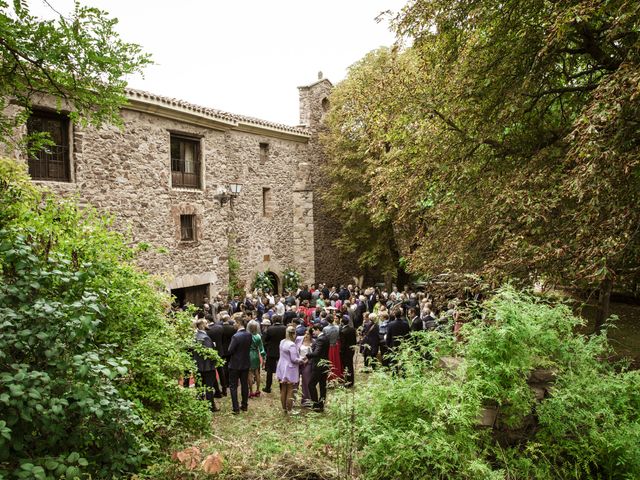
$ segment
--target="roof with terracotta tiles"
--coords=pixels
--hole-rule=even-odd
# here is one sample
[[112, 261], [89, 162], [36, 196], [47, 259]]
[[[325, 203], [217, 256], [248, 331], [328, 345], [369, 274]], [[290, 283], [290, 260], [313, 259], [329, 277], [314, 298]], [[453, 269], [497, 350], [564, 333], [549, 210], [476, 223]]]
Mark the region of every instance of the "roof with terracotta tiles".
[[292, 126], [228, 112], [198, 105], [179, 99], [159, 95], [137, 89], [127, 88], [126, 92], [129, 99], [145, 102], [160, 104], [170, 108], [186, 111], [192, 114], [225, 122], [234, 125], [245, 124], [256, 127], [288, 133], [309, 136], [310, 132], [305, 126]]

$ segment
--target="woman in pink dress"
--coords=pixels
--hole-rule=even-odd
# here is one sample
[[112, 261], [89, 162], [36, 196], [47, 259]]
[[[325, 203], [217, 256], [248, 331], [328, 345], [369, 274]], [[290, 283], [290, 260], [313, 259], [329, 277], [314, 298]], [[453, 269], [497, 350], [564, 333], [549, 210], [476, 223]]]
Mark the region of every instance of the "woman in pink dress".
[[299, 382], [300, 374], [299, 366], [306, 361], [306, 358], [300, 356], [299, 349], [295, 343], [296, 335], [295, 327], [289, 326], [286, 330], [286, 336], [280, 343], [279, 347], [280, 357], [277, 364], [276, 375], [280, 383], [281, 403], [286, 414], [293, 408], [293, 393]]

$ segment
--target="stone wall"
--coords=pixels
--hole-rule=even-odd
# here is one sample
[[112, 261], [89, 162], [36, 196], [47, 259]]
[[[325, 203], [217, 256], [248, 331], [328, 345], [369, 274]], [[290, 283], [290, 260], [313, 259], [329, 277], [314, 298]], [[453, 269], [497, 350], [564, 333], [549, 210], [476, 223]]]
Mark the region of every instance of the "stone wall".
[[[36, 182], [64, 195], [78, 193], [80, 200], [114, 216], [116, 228], [127, 233], [133, 243], [146, 242], [155, 247], [141, 254], [138, 261], [145, 270], [161, 276], [170, 289], [209, 284], [209, 295], [226, 292], [228, 280], [228, 254], [231, 247], [241, 266], [241, 277], [248, 289], [256, 272], [270, 270], [281, 280], [282, 271], [288, 267], [299, 270], [307, 281], [313, 281], [313, 236], [306, 234], [294, 241], [295, 225], [305, 221], [313, 227], [309, 204], [313, 197], [294, 190], [298, 165], [307, 159], [307, 135], [293, 134], [259, 126], [246, 127], [206, 126], [206, 122], [172, 117], [168, 110], [156, 113], [124, 108], [122, 112], [124, 127], [82, 128], [73, 125], [72, 182]], [[171, 186], [170, 133], [185, 135], [199, 140], [202, 167], [200, 189], [175, 188]], [[196, 234], [194, 241], [180, 241], [180, 215], [195, 215]], [[230, 183], [243, 184], [241, 194], [222, 204], [217, 194]], [[271, 190], [267, 209], [263, 205], [263, 191], [266, 187]], [[269, 145], [267, 158], [260, 155], [260, 143]]]
[[[160, 249], [153, 248], [141, 255], [139, 262], [145, 270], [161, 275], [171, 289], [201, 284], [210, 284], [215, 292], [225, 288], [227, 279], [226, 251], [226, 211], [213, 197], [219, 184], [228, 178], [230, 167], [226, 158], [225, 133], [139, 112], [123, 110], [124, 128], [106, 127], [99, 130], [89, 128], [79, 131], [76, 137], [75, 174], [77, 187], [83, 200], [115, 216], [117, 229], [130, 232], [132, 242], [147, 242]], [[203, 188], [196, 190], [171, 188], [170, 132], [178, 132], [200, 138], [203, 163]], [[196, 240], [191, 242], [181, 242], [180, 237], [180, 214], [196, 214]]]
[[[80, 200], [114, 216], [115, 226], [126, 234], [132, 243], [146, 242], [153, 245], [137, 259], [142, 268], [162, 277], [169, 289], [200, 285], [209, 285], [209, 295], [226, 292], [228, 281], [228, 257], [230, 251], [239, 260], [241, 278], [248, 290], [256, 273], [268, 270], [276, 274], [281, 286], [283, 270], [293, 268], [300, 272], [304, 282], [351, 283], [353, 275], [361, 274], [353, 257], [342, 253], [332, 245], [339, 219], [322, 209], [322, 168], [325, 158], [319, 139], [332, 85], [323, 79], [300, 89], [301, 127], [292, 127], [226, 113], [139, 91], [130, 91], [130, 105], [122, 111], [124, 127], [84, 128], [73, 125], [70, 130], [71, 159], [71, 182], [36, 182], [64, 195], [78, 194]], [[176, 188], [172, 186], [170, 147], [171, 133], [199, 140], [201, 162], [201, 189]], [[195, 238], [190, 241], [181, 241], [180, 215], [195, 215]], [[241, 194], [221, 203], [220, 193], [231, 183], [243, 184]], [[35, 104], [55, 110], [55, 99], [39, 98]]]
[[310, 165], [310, 180], [313, 193], [314, 243], [315, 255], [315, 273], [316, 281], [337, 285], [341, 283], [348, 284], [353, 282], [353, 277], [361, 276], [364, 272], [358, 267], [356, 257], [340, 250], [333, 245], [338, 229], [340, 218], [336, 212], [332, 212], [323, 205], [322, 194], [324, 190], [322, 168], [326, 161], [326, 157], [320, 139], [326, 128], [323, 123], [324, 117], [329, 108], [330, 94], [333, 87], [330, 81], [326, 79], [320, 79], [312, 85], [299, 87], [300, 101], [300, 120], [309, 130], [311, 134], [308, 146]]
[[[249, 286], [257, 272], [268, 270], [276, 273], [281, 284], [283, 270], [290, 267], [302, 273], [303, 278], [313, 281], [313, 271], [308, 269], [308, 265], [313, 263], [313, 245], [302, 245], [294, 242], [294, 234], [298, 219], [296, 213], [303, 205], [304, 199], [294, 191], [297, 167], [306, 157], [308, 144], [238, 132], [230, 132], [227, 136], [227, 158], [233, 172], [232, 176], [244, 184], [242, 194], [234, 200], [229, 212], [230, 216], [228, 226], [231, 230], [236, 254], [241, 266], [241, 275]], [[259, 143], [269, 143], [267, 161], [261, 162], [259, 147]], [[269, 189], [269, 197], [265, 212], [263, 206], [263, 189]]]

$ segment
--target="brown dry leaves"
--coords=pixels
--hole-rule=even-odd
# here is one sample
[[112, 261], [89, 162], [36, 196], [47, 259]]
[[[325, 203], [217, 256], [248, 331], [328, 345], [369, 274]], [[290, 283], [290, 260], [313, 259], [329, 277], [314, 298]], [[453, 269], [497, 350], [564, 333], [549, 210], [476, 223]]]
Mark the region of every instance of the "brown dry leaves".
[[180, 451], [173, 453], [171, 458], [175, 461], [180, 462], [183, 466], [189, 470], [195, 470], [200, 466], [203, 471], [209, 474], [214, 475], [220, 473], [223, 467], [223, 457], [218, 453], [211, 454], [201, 461], [202, 453], [198, 447], [190, 447]]

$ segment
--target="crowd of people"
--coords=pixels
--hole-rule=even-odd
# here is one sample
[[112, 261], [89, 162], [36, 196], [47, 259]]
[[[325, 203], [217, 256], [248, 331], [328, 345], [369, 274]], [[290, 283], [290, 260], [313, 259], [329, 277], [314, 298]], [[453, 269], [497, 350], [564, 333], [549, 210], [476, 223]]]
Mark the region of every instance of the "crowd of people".
[[[276, 297], [269, 291], [257, 290], [242, 297], [236, 295], [226, 301], [219, 296], [211, 301], [205, 298], [194, 319], [196, 343], [192, 353], [198, 370], [198, 385], [202, 386], [213, 411], [219, 410], [215, 400], [230, 395], [234, 415], [247, 410], [249, 399], [272, 393], [274, 374], [278, 382], [283, 412], [291, 412], [298, 400], [301, 407], [323, 412], [327, 396], [327, 383], [334, 380], [347, 388], [353, 387], [355, 379], [354, 356], [357, 350], [363, 355], [365, 368], [376, 368], [377, 364], [395, 368], [393, 353], [412, 331], [444, 329], [454, 324], [454, 332], [459, 327], [455, 301], [439, 312], [424, 292], [414, 292], [407, 288], [401, 292], [395, 287], [390, 291], [380, 288], [361, 289], [351, 285], [336, 287], [304, 285], [295, 292]], [[207, 353], [207, 349], [215, 350], [225, 362], [218, 364]], [[266, 373], [264, 389], [260, 389], [262, 368]]]

